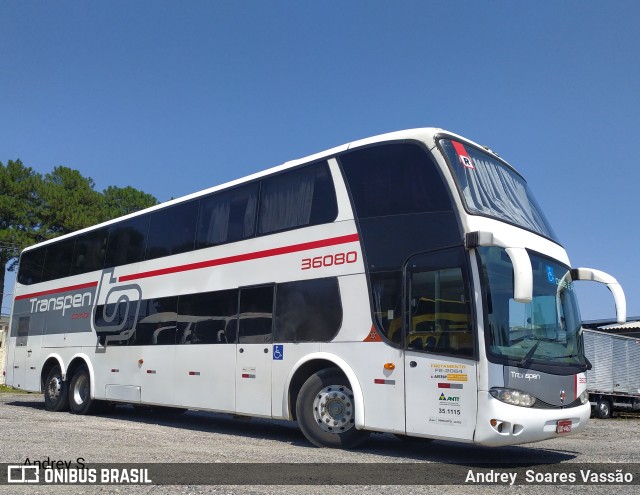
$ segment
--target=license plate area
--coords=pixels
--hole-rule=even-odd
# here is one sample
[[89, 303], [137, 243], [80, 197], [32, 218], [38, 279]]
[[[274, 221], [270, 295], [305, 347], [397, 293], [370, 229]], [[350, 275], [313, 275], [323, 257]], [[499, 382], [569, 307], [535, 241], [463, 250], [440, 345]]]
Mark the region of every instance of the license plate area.
[[557, 434], [566, 434], [571, 432], [572, 426], [572, 422], [569, 418], [569, 420], [559, 420], [557, 423], [556, 430]]

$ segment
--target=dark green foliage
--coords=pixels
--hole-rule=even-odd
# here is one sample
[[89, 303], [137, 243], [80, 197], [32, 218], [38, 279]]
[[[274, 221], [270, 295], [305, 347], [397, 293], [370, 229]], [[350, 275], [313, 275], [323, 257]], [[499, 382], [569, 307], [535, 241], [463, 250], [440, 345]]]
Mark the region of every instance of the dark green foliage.
[[15, 269], [20, 251], [29, 245], [83, 228], [155, 205], [157, 201], [155, 197], [129, 186], [122, 188], [110, 186], [102, 192], [96, 191], [93, 179], [82, 176], [79, 171], [59, 165], [51, 172], [43, 176], [24, 164], [19, 160], [9, 160], [6, 165], [0, 162], [0, 299], [4, 286], [5, 268], [11, 270]]

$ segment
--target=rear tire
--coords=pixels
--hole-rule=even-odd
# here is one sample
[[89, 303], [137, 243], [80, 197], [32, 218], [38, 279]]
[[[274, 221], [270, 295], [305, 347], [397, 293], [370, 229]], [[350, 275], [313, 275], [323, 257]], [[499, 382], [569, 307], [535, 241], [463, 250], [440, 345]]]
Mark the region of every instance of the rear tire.
[[48, 411], [57, 412], [67, 411], [69, 407], [68, 398], [68, 382], [63, 380], [60, 366], [56, 365], [49, 372], [44, 384], [44, 397], [45, 407]]
[[91, 398], [90, 374], [86, 366], [81, 366], [74, 373], [69, 386], [69, 404], [71, 413], [83, 415], [90, 414], [97, 407], [97, 401]]
[[310, 442], [318, 447], [341, 448], [348, 449], [357, 447], [368, 438], [369, 432], [355, 429], [354, 398], [348, 379], [338, 369], [329, 368], [320, 371], [309, 377], [300, 390], [296, 403], [296, 412], [298, 424], [301, 431]]
[[611, 417], [612, 413], [612, 407], [611, 402], [607, 399], [603, 398], [599, 398], [596, 403], [595, 412], [596, 417], [602, 419], [607, 419]]

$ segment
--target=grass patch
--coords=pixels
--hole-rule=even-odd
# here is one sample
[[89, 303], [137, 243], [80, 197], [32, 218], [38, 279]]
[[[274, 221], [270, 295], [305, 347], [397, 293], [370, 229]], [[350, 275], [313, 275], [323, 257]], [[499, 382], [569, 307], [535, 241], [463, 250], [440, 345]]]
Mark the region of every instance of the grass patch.
[[30, 393], [23, 390], [17, 389], [14, 388], [6, 385], [0, 384], [0, 393], [26, 393], [24, 394]]

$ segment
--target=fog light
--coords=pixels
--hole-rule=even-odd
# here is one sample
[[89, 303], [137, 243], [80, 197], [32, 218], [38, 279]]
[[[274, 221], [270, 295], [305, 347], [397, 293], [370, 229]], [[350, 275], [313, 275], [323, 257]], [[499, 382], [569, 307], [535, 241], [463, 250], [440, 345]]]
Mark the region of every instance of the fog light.
[[587, 390], [585, 390], [579, 397], [581, 404], [584, 405], [588, 403], [589, 403], [589, 395]]

